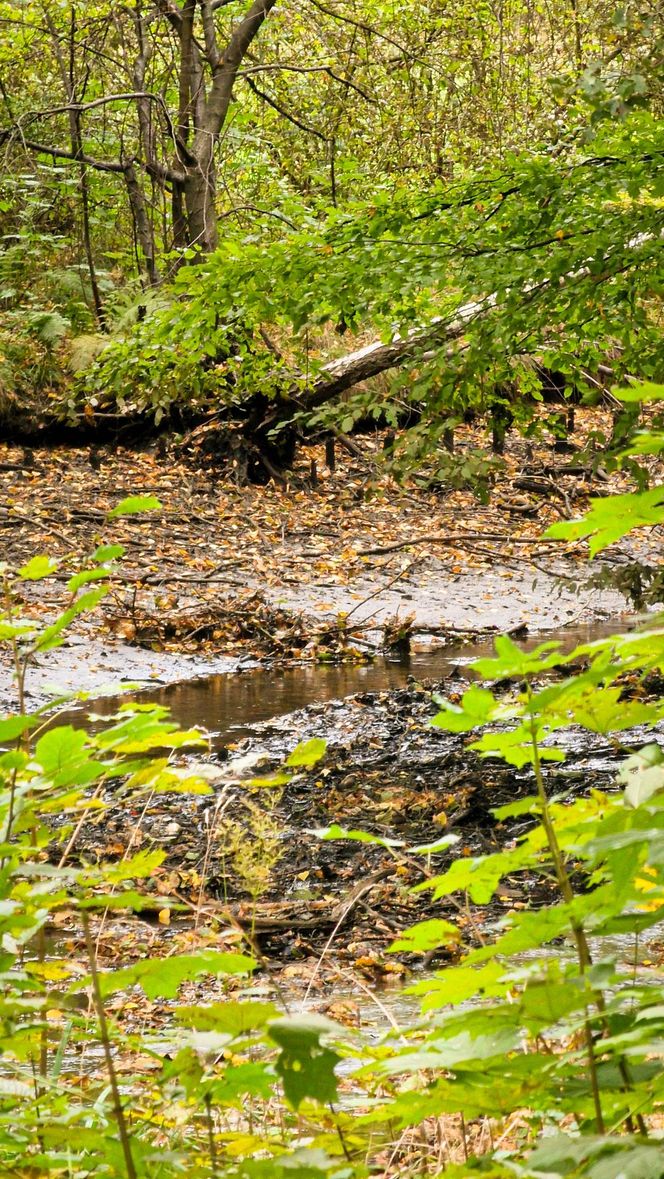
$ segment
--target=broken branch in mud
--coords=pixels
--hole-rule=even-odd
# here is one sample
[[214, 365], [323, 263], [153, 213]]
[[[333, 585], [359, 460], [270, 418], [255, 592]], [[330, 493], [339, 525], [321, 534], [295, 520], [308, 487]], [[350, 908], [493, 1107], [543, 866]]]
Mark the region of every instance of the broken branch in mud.
[[355, 905], [378, 883], [394, 874], [397, 870], [399, 864], [395, 863], [374, 873], [354, 887], [351, 891], [332, 906], [327, 902], [315, 902], [307, 904], [308, 914], [294, 916], [292, 903], [280, 906], [281, 910], [290, 909], [290, 913], [285, 916], [255, 913], [253, 908], [250, 915], [244, 916], [242, 906], [236, 906], [230, 911], [227, 906], [224, 911], [229, 913], [234, 924], [243, 929], [247, 927], [256, 932], [265, 932], [302, 929], [312, 929], [334, 925], [333, 936], [339, 930]]
[[562, 542], [554, 538], [532, 537], [513, 537], [508, 534], [490, 533], [464, 533], [451, 535], [430, 534], [422, 535], [389, 545], [369, 548], [357, 551], [357, 556], [382, 555], [404, 549], [414, 545], [425, 544], [433, 544], [452, 545], [475, 542], [480, 543], [488, 541], [521, 545], [558, 545]]

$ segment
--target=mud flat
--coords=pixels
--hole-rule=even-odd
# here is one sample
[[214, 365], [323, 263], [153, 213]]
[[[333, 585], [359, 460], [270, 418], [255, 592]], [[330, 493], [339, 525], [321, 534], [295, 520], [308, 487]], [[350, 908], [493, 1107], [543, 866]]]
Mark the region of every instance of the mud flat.
[[[321, 581], [299, 585], [285, 583], [264, 588], [266, 600], [304, 622], [314, 637], [317, 629], [345, 613], [354, 625], [363, 625], [370, 645], [380, 646], [382, 628], [391, 621], [410, 619], [414, 630], [411, 645], [414, 654], [453, 649], [449, 654], [454, 662], [460, 638], [487, 637], [505, 630], [533, 636], [566, 627], [592, 628], [599, 624], [619, 629], [629, 618], [624, 597], [614, 590], [583, 589], [582, 574], [575, 566], [566, 567], [566, 582], [526, 566], [518, 571], [479, 569], [452, 575], [435, 565], [401, 577], [398, 584], [390, 585], [391, 577], [372, 571], [344, 586]], [[92, 622], [70, 632], [64, 644], [32, 664], [28, 680], [28, 700], [32, 708], [40, 706], [53, 697], [80, 691], [94, 695], [125, 692], [129, 685], [160, 686], [243, 670], [259, 662], [246, 649], [241, 655], [157, 649], [123, 641], [109, 633], [101, 633]], [[0, 710], [14, 708], [12, 675], [7, 648], [0, 648]]]

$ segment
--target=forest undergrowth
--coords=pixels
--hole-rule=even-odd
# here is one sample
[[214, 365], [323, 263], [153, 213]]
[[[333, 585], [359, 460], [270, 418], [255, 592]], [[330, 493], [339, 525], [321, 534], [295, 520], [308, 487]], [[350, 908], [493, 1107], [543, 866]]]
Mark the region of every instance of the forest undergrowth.
[[[495, 809], [497, 822], [524, 821], [523, 831], [497, 850], [468, 855], [452, 828], [415, 845], [393, 845], [390, 837], [334, 824], [318, 831], [320, 840], [358, 841], [422, 864], [424, 877], [415, 889], [441, 905], [440, 913], [398, 933], [391, 950], [417, 957], [443, 952], [450, 962], [409, 987], [422, 1001], [422, 1016], [377, 1038], [302, 1006], [292, 1011], [260, 989], [267, 964], [253, 930], [214, 918], [189, 951], [136, 959], [109, 969], [95, 948], [104, 914], [153, 910], [164, 925], [179, 903], [149, 889], [164, 860], [163, 850], [126, 847], [118, 858], [96, 861], [75, 856], [79, 832], [91, 816], [100, 817], [111, 789], [138, 812], [160, 794], [210, 794], [211, 784], [176, 753], [207, 746], [204, 733], [178, 730], [161, 707], [126, 703], [94, 727], [53, 724], [52, 707], [27, 710], [30, 666], [60, 644], [74, 620], [100, 607], [125, 553], [111, 535], [123, 519], [158, 506], [151, 497], [132, 496], [108, 511], [104, 539], [68, 578], [69, 605], [56, 619], [43, 623], [23, 601], [23, 588], [54, 574], [58, 561], [43, 554], [3, 573], [5, 600], [0, 636], [13, 656], [17, 707], [0, 721], [2, 791], [3, 1061], [0, 1082], [0, 1154], [6, 1174], [187, 1176], [461, 1174], [508, 1176], [590, 1175], [597, 1179], [661, 1175], [661, 976], [656, 961], [639, 959], [638, 946], [662, 918], [663, 756], [658, 737], [664, 707], [655, 685], [664, 661], [662, 627], [654, 614], [640, 628], [563, 651], [552, 641], [525, 652], [506, 636], [496, 639], [495, 655], [475, 663], [476, 681], [454, 699], [438, 697], [434, 727], [466, 737], [476, 756], [504, 762], [528, 781], [527, 795]], [[549, 536], [588, 540], [592, 554], [631, 530], [662, 524], [661, 488], [593, 501], [583, 520], [553, 523]], [[278, 770], [253, 780], [253, 837], [265, 852], [245, 881], [256, 899], [280, 836], [264, 800], [277, 798], [324, 757], [325, 742], [313, 737], [293, 750]], [[565, 764], [568, 736], [582, 730], [604, 736], [619, 760], [614, 782], [579, 793], [548, 772]], [[543, 904], [511, 904], [487, 938], [462, 919], [515, 879], [535, 878], [552, 891]], [[59, 956], [52, 937], [65, 920], [79, 930], [86, 954]], [[223, 792], [215, 803], [229, 849], [243, 852], [236, 815], [224, 812]], [[141, 995], [162, 1005], [160, 1026], [121, 1016], [141, 1008]], [[661, 399], [661, 388], [635, 387], [622, 392], [624, 399]], [[193, 995], [192, 982], [213, 977], [216, 985]], [[631, 964], [614, 946], [632, 943]], [[458, 919], [449, 920], [448, 897], [458, 909]], [[649, 450], [660, 443], [651, 428]]]
[[[0, 648], [8, 692], [0, 704], [0, 1173], [20, 1179], [319, 1179], [486, 1175], [491, 1179], [664, 1179], [662, 943], [664, 880], [662, 353], [662, 29], [660, 0], [547, 7], [520, 0], [488, 6], [255, 0], [0, 3], [0, 471], [3, 477]], [[443, 644], [480, 628], [495, 647], [437, 684], [352, 696], [326, 734], [315, 709], [301, 710], [291, 732], [222, 754], [201, 724], [179, 726], [154, 697], [94, 699], [90, 669], [120, 651], [114, 671], [195, 668], [207, 660], [367, 667], [377, 650], [414, 651], [422, 621]], [[628, 626], [568, 643], [533, 637], [560, 588], [557, 624], [597, 605], [576, 597], [590, 555], [593, 585], [636, 610]], [[544, 577], [546, 602], [519, 596], [524, 581]]]

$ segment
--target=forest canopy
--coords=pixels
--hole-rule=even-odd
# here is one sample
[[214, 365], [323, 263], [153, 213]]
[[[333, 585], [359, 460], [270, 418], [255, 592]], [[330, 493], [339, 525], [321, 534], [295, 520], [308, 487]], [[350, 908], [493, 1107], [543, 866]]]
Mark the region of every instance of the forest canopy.
[[289, 464], [297, 439], [335, 424], [347, 430], [362, 420], [411, 426], [401, 457], [404, 471], [431, 453], [464, 413], [509, 404], [509, 418], [528, 420], [527, 400], [541, 396], [543, 371], [580, 396], [604, 386], [598, 367], [608, 366], [615, 378], [656, 376], [657, 253], [662, 224], [661, 33], [658, 4], [548, 7], [523, 0], [493, 5], [365, 3], [360, 12], [343, 3], [212, 0], [160, 0], [151, 5], [3, 5], [0, 138], [5, 165], [0, 209], [3, 359], [0, 371], [0, 413], [23, 430], [43, 415], [43, 391], [50, 416], [89, 427], [114, 415], [191, 423], [213, 412], [236, 424], [267, 475]]

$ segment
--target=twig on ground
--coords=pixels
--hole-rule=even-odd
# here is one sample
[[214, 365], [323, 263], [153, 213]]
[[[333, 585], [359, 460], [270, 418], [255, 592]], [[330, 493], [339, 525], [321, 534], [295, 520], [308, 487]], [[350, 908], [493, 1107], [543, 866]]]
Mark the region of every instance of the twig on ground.
[[474, 542], [484, 542], [491, 541], [510, 544], [523, 545], [557, 545], [561, 542], [552, 538], [540, 537], [513, 537], [508, 534], [494, 533], [479, 534], [475, 533], [463, 533], [461, 534], [439, 535], [435, 534], [418, 536], [386, 546], [374, 547], [357, 551], [356, 556], [380, 555], [421, 544], [432, 544], [453, 545]]

